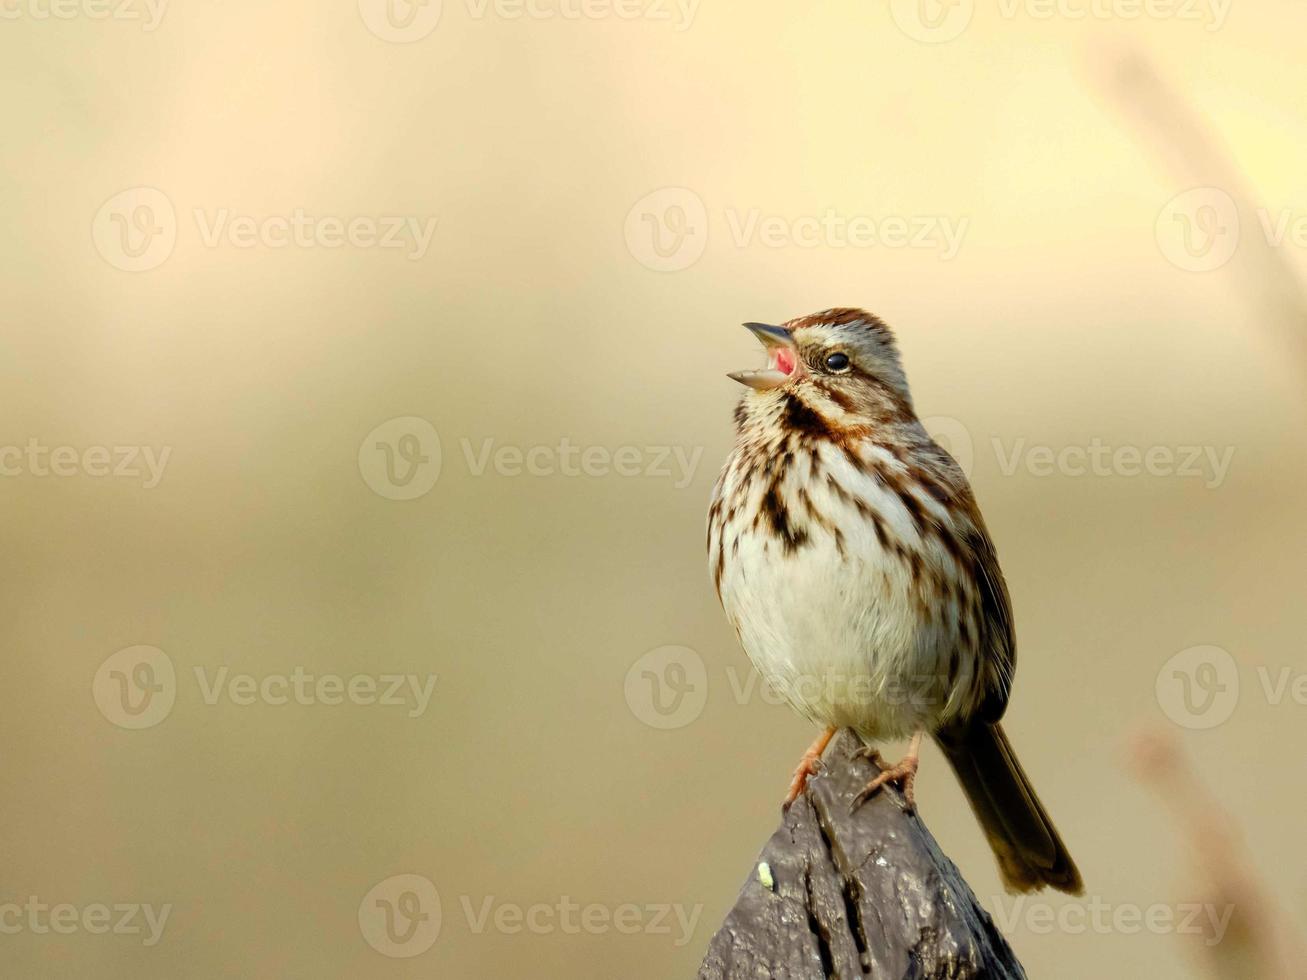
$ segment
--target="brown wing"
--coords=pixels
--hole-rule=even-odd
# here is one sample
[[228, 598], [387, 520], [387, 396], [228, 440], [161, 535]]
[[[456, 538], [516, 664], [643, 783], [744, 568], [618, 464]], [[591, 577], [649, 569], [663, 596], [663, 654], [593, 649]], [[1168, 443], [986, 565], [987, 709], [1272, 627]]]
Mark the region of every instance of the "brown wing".
[[993, 723], [1000, 719], [1006, 708], [1016, 667], [1016, 650], [1010, 596], [1000, 567], [995, 549], [967, 478], [950, 454], [931, 440], [929, 451], [939, 475], [949, 483], [950, 505], [960, 512], [954, 530], [958, 538], [954, 557], [967, 566], [976, 587], [979, 605], [979, 647], [983, 661], [983, 696], [975, 718]]
[[1005, 712], [1016, 668], [1016, 649], [1009, 592], [1001, 570], [995, 550], [978, 508], [972, 496], [969, 501], [974, 530], [967, 543], [975, 558], [975, 578], [980, 598], [981, 651], [984, 662], [985, 693], [977, 717], [988, 722], [997, 722]]

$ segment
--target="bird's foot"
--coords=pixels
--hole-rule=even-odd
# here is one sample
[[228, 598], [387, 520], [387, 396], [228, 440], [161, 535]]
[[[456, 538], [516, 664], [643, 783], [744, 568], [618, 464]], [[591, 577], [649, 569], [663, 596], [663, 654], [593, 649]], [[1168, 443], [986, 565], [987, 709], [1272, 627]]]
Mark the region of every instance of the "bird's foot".
[[921, 734], [913, 736], [907, 756], [895, 765], [885, 767], [880, 752], [874, 748], [866, 746], [856, 752], [855, 757], [869, 759], [882, 768], [881, 772], [864, 787], [862, 791], [855, 796], [850, 806], [850, 812], [854, 812], [885, 785], [894, 784], [899, 786], [903, 794], [906, 812], [915, 811], [915, 781], [919, 766], [919, 757]]
[[883, 757], [880, 751], [872, 745], [864, 745], [853, 753], [852, 757], [856, 759], [868, 760], [872, 762], [879, 768], [885, 768]]
[[820, 758], [805, 754], [799, 765], [795, 770], [783, 804], [783, 809], [788, 809], [795, 800], [801, 795], [805, 788], [809, 777], [819, 772], [821, 765]]
[[788, 810], [791, 805], [804, 791], [809, 777], [817, 773], [821, 766], [821, 756], [837, 729], [831, 725], [812, 744], [805, 753], [795, 771], [783, 804], [783, 809]]

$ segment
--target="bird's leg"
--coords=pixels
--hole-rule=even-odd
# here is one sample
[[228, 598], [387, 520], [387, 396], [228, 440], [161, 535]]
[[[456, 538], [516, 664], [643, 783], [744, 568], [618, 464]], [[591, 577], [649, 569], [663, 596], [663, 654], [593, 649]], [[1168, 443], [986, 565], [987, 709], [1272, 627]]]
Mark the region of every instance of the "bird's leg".
[[808, 748], [795, 772], [782, 807], [787, 809], [804, 790], [808, 777], [818, 771], [822, 754], [837, 730], [837, 726], [828, 726]]
[[[897, 764], [883, 769], [853, 800], [850, 808], [851, 812], [856, 810], [883, 786], [890, 783], [900, 784], [908, 812], [915, 810], [914, 784], [919, 765], [920, 747], [923, 735], [918, 731], [912, 737], [907, 755]], [[859, 752], [860, 756], [873, 759], [880, 764], [880, 753], [868, 747]]]

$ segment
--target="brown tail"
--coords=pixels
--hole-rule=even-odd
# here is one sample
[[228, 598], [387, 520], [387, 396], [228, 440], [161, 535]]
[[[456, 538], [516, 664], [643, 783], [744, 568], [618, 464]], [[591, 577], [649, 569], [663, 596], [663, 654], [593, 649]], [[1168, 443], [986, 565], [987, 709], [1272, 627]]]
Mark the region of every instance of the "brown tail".
[[1075, 895], [1084, 892], [1080, 873], [1038, 798], [999, 724], [978, 723], [939, 734], [936, 739], [956, 774], [996, 856], [1005, 887], [1013, 893], [1033, 892], [1047, 886]]

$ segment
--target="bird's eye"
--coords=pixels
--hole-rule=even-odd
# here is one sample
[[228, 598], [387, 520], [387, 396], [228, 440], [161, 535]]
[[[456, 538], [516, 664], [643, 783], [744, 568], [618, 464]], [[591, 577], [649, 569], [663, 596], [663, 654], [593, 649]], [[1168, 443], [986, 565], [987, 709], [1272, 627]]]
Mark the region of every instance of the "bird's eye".
[[831, 372], [842, 373], [848, 370], [850, 366], [850, 359], [846, 354], [837, 352], [826, 357], [825, 365]]

